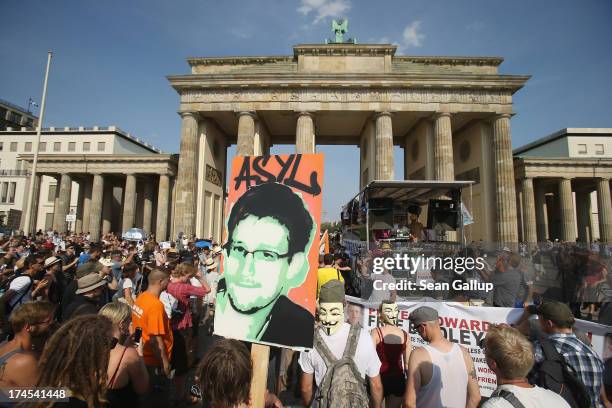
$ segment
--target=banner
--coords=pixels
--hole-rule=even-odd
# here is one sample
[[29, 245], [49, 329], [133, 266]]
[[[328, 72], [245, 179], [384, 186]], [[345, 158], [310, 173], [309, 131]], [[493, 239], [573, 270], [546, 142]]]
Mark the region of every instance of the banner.
[[[487, 365], [483, 351], [479, 346], [490, 324], [514, 324], [521, 316], [524, 309], [511, 308], [466, 306], [462, 303], [426, 301], [414, 302], [397, 302], [399, 310], [398, 326], [409, 333], [413, 347], [419, 347], [425, 343], [416, 332], [411, 332], [408, 317], [411, 311], [424, 305], [437, 309], [441, 330], [447, 339], [464, 347], [469, 351], [474, 362], [482, 397], [489, 397], [497, 387], [496, 377], [493, 371]], [[576, 328], [586, 333], [591, 340], [594, 351], [604, 360], [605, 354], [605, 336], [610, 330], [609, 326], [581, 320], [577, 320]], [[347, 302], [364, 306], [362, 317], [362, 326], [368, 330], [375, 328], [378, 324], [378, 309], [379, 305], [356, 298], [347, 296]]]
[[293, 154], [255, 157], [241, 156], [234, 159], [228, 186], [225, 228], [226, 243], [223, 250], [223, 275], [218, 284], [214, 327], [216, 335], [241, 340], [302, 350], [312, 348], [313, 340], [322, 197], [323, 154]]

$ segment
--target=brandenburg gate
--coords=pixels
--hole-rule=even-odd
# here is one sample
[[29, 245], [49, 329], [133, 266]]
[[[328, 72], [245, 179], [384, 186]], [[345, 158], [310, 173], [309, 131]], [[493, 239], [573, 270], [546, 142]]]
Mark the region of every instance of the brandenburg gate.
[[472, 180], [476, 182], [464, 199], [476, 222], [467, 229], [468, 239], [513, 243], [518, 241], [516, 201], [510, 126], [513, 94], [525, 84], [529, 76], [499, 74], [498, 68], [504, 59], [495, 57], [430, 57], [396, 56], [396, 47], [388, 44], [341, 44], [296, 45], [291, 56], [188, 58], [191, 74], [167, 77], [180, 96], [181, 138], [176, 191], [173, 236], [180, 233], [220, 239], [225, 186], [226, 148], [236, 143], [238, 155], [266, 155], [273, 144], [294, 144], [297, 153], [312, 153], [319, 144], [358, 145], [360, 151], [360, 187], [373, 180], [395, 180], [393, 148], [398, 145], [404, 149], [404, 173], [406, 179], [437, 180]]

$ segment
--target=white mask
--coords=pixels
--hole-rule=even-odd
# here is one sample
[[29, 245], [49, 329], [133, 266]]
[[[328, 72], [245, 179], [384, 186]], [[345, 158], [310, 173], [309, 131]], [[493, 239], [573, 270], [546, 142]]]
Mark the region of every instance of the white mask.
[[389, 304], [385, 303], [382, 306], [382, 315], [381, 317], [384, 323], [393, 325], [397, 325], [397, 320], [399, 312], [398, 307], [396, 303]]
[[341, 328], [344, 321], [344, 305], [341, 301], [336, 303], [323, 303], [319, 305], [318, 314], [321, 325], [321, 327], [326, 335], [329, 336], [337, 332]]

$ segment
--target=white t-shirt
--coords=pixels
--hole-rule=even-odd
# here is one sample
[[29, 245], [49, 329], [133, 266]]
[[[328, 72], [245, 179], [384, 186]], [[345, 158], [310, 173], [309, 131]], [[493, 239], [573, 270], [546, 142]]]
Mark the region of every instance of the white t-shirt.
[[16, 292], [12, 299], [10, 300], [9, 304], [12, 310], [14, 310], [16, 306], [32, 300], [31, 294], [33, 287], [33, 282], [29, 276], [19, 276], [12, 281], [9, 286], [9, 290]]
[[[558, 408], [570, 408], [570, 405], [558, 394], [550, 390], [535, 386], [532, 388], [526, 388], [508, 384], [499, 386], [499, 388], [513, 393], [516, 398], [527, 408], [547, 408], [551, 407]], [[513, 408], [511, 404], [501, 397], [494, 397], [496, 398], [491, 398], [482, 405], [482, 408]]]
[[209, 303], [213, 303], [214, 302], [216, 298], [216, 293], [219, 279], [219, 275], [216, 271], [214, 272], [209, 272], [205, 274], [205, 278], [210, 289], [210, 291], [205, 297], [205, 302]]
[[[357, 367], [361, 375], [364, 380], [366, 375], [371, 378], [379, 375], [381, 364], [372, 340], [370, 334], [364, 329], [360, 329], [359, 338], [354, 358]], [[323, 359], [317, 350], [313, 349], [310, 351], [300, 352], [299, 365], [305, 373], [314, 373], [317, 386], [320, 386], [326, 373], [327, 368]], [[339, 359], [342, 357], [347, 341], [350, 329], [350, 325], [345, 322], [341, 328], [334, 334], [330, 336], [326, 336], [321, 332], [324, 341], [335, 357]]]
[[165, 312], [166, 312], [168, 319], [172, 319], [172, 310], [177, 308], [178, 304], [178, 300], [176, 298], [166, 291], [162, 291], [160, 295], [160, 301], [163, 303]]

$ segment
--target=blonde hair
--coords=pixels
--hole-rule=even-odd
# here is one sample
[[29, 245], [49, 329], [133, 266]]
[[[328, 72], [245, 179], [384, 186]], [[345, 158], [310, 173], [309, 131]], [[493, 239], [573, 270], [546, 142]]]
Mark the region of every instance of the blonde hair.
[[485, 340], [485, 354], [496, 362], [498, 368], [504, 378], [509, 379], [521, 378], [525, 377], [534, 365], [534, 353], [532, 345], [525, 336], [516, 329], [511, 327], [490, 325]]
[[184, 276], [188, 276], [191, 277], [196, 275], [197, 271], [195, 267], [191, 264], [184, 262], [185, 263], [180, 263], [175, 269], [172, 274], [174, 276], [180, 277]]
[[107, 317], [114, 325], [118, 325], [123, 322], [131, 318], [131, 311], [130, 307], [126, 304], [121, 302], [112, 302], [103, 306], [100, 310], [98, 314]]

